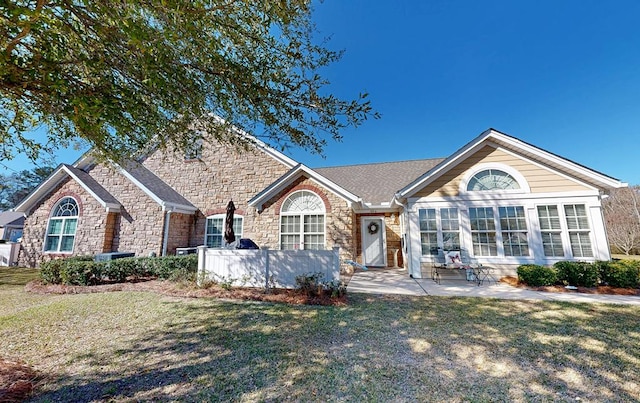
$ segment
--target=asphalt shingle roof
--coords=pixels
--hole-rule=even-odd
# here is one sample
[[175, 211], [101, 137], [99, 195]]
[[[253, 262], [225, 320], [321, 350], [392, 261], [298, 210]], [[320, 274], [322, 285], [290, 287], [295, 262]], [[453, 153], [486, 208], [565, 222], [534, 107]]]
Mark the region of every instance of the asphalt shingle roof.
[[123, 167], [129, 174], [159, 199], [166, 203], [191, 207], [196, 210], [195, 206], [161, 179], [141, 164], [135, 163], [130, 163]]
[[67, 164], [62, 164], [70, 171], [101, 200], [104, 202], [109, 203], [116, 204], [120, 205], [120, 202], [110, 193], [95, 180], [91, 175], [84, 171]]
[[390, 162], [318, 168], [313, 170], [342, 187], [362, 198], [364, 202], [374, 205], [380, 205], [391, 201], [395, 193], [422, 175], [444, 160], [443, 158]]

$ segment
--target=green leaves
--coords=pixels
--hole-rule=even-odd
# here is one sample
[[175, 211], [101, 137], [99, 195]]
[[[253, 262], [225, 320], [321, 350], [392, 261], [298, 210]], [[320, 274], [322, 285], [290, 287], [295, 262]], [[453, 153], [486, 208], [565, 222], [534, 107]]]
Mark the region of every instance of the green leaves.
[[237, 142], [242, 140], [227, 129], [232, 126], [251, 132], [275, 146], [295, 145], [321, 153], [328, 137], [339, 141], [341, 129], [360, 124], [369, 117], [377, 117], [364, 93], [354, 100], [343, 100], [326, 93], [327, 80], [318, 73], [319, 69], [340, 59], [341, 54], [314, 43], [310, 4], [307, 0], [271, 1], [175, 1], [126, 3], [110, 0], [97, 2], [57, 0], [48, 2], [10, 1], [0, 6], [0, 31], [6, 39], [0, 42], [0, 134], [5, 160], [19, 151], [31, 150], [33, 159], [38, 158], [40, 147], [24, 142], [24, 134], [41, 125], [49, 128], [44, 144], [56, 144], [83, 139], [104, 157], [120, 160], [153, 141], [178, 150], [184, 150], [183, 134], [197, 121], [210, 140]]

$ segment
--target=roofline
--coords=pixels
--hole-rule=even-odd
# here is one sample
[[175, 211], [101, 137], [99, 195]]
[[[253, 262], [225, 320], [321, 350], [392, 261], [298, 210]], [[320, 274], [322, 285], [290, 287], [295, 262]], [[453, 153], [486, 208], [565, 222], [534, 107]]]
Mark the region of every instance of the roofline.
[[59, 184], [68, 176], [77, 182], [80, 186], [103, 206], [107, 212], [117, 212], [121, 211], [121, 205], [104, 201], [76, 175], [72, 171], [67, 164], [60, 164], [49, 176], [17, 205], [12, 209], [13, 211], [22, 212], [27, 215], [31, 212], [31, 208], [49, 192], [53, 188]]
[[[256, 137], [235, 126], [231, 126], [231, 128], [236, 134], [255, 147], [289, 168], [292, 168], [299, 163]], [[72, 166], [83, 169], [95, 163], [97, 159], [91, 155], [93, 148], [88, 150], [73, 163]], [[155, 150], [155, 146], [152, 146], [140, 155], [132, 159], [137, 161], [143, 156], [148, 156]], [[219, 121], [225, 123], [224, 119], [216, 116]]]
[[481, 133], [481, 134], [459, 149], [443, 161], [397, 192], [396, 197], [404, 198], [411, 197], [418, 189], [423, 187], [442, 172], [448, 170], [452, 164], [461, 159], [465, 158], [469, 152], [486, 140], [492, 138], [498, 141], [503, 141], [523, 150], [527, 151], [549, 161], [559, 164], [569, 170], [578, 171], [606, 187], [618, 188], [627, 186], [627, 184], [622, 182], [617, 179], [604, 174], [548, 151], [521, 140], [517, 138], [494, 129], [490, 128]]
[[300, 163], [294, 167], [264, 189], [248, 201], [248, 205], [252, 206], [261, 212], [263, 204], [267, 201], [283, 188], [291, 183], [302, 174], [307, 174], [309, 178], [315, 181], [346, 201], [352, 204], [358, 203], [362, 204], [362, 199], [318, 173], [303, 164]]
[[188, 214], [192, 214], [199, 210], [195, 206], [178, 203], [167, 202], [161, 198], [153, 192], [124, 168], [118, 164], [113, 163], [119, 172], [140, 189], [148, 196], [158, 204], [162, 207], [162, 211], [168, 211]]
[[291, 158], [287, 156], [283, 153], [278, 151], [253, 135], [250, 134], [239, 128], [232, 126], [232, 130], [236, 131], [238, 135], [244, 138], [259, 149], [279, 162], [290, 168], [296, 167], [299, 163]]

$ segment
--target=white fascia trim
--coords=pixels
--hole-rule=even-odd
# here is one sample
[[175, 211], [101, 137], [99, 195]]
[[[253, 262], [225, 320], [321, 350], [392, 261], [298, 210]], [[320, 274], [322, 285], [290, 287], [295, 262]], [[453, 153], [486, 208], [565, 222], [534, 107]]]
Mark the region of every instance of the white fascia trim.
[[120, 212], [121, 206], [117, 204], [113, 203], [109, 203], [103, 200], [91, 189], [74, 174], [70, 169], [63, 165], [63, 170], [72, 178], [88, 193], [95, 199], [105, 208], [107, 212]]
[[191, 206], [181, 205], [182, 204], [168, 203], [164, 202], [160, 205], [162, 206], [162, 211], [165, 212], [169, 212], [185, 214], [194, 214], [197, 210], [197, 208]]
[[[417, 190], [422, 188], [435, 180], [457, 163], [460, 159], [464, 159], [468, 154], [472, 153], [477, 149], [488, 139], [492, 139], [498, 143], [489, 142], [497, 147], [501, 141], [510, 146], [538, 156], [551, 162], [565, 167], [569, 170], [573, 170], [583, 175], [590, 177], [596, 182], [602, 183], [604, 187], [611, 187], [615, 188], [626, 187], [627, 184], [602, 174], [541, 149], [523, 142], [517, 139], [503, 134], [494, 130], [489, 129], [464, 146], [442, 162], [419, 178], [415, 181], [399, 191], [400, 196], [404, 198], [412, 196]], [[503, 151], [506, 147], [502, 145]]]
[[364, 207], [360, 208], [352, 206], [353, 211], [357, 214], [366, 214], [387, 213], [397, 213], [401, 211], [400, 206], [396, 205], [395, 207], [386, 206], [380, 206], [364, 205]]
[[362, 204], [362, 199], [355, 195], [302, 164], [298, 164], [296, 167], [271, 184], [263, 191], [250, 200], [248, 204], [260, 211], [264, 203], [285, 187], [290, 184], [301, 175], [304, 174], [310, 179], [329, 190], [346, 201], [352, 206], [358, 203]]
[[425, 197], [427, 198], [418, 197], [408, 198], [407, 201], [409, 204], [422, 203], [438, 203], [442, 202], [453, 203], [461, 202], [482, 201], [493, 203], [504, 201], [521, 201], [532, 200], [555, 199], [567, 199], [589, 197], [599, 197], [600, 193], [596, 190], [592, 191], [584, 190], [586, 191], [559, 192], [549, 193], [504, 193], [500, 194], [484, 195], [477, 193], [469, 193], [457, 196], [439, 197]]
[[487, 130], [467, 144], [430, 170], [398, 192], [399, 196], [402, 198], [406, 198], [410, 197], [418, 190], [432, 182], [450, 169], [452, 165], [454, 166], [471, 151], [484, 141], [485, 138], [489, 136], [491, 130]]
[[36, 202], [40, 200], [48, 191], [58, 185], [64, 179], [66, 171], [63, 170], [64, 165], [60, 165], [51, 175], [34, 190], [19, 204], [12, 210], [22, 212], [26, 215], [30, 214], [30, 210]]
[[513, 147], [519, 148], [537, 156], [562, 166], [569, 170], [573, 170], [593, 179], [594, 181], [602, 183], [606, 187], [612, 187], [617, 188], [622, 187], [626, 187], [627, 184], [578, 164], [569, 160], [553, 154], [547, 151], [523, 142], [520, 140], [491, 130], [488, 134], [488, 136], [505, 143]]
[[114, 203], [110, 203], [103, 200], [99, 197], [88, 187], [66, 166], [61, 164], [54, 172], [17, 206], [12, 210], [22, 212], [27, 216], [31, 211], [31, 209], [36, 202], [40, 200], [52, 189], [59, 185], [67, 175], [77, 182], [80, 186], [103, 206], [107, 212], [121, 212], [121, 205]]
[[520, 155], [515, 153], [515, 152], [501, 144], [490, 141], [489, 144], [495, 147], [501, 151], [506, 153], [516, 158], [518, 158], [547, 171], [582, 186], [585, 186], [589, 188], [595, 190], [599, 190], [592, 185], [587, 183], [583, 180], [577, 179], [570, 176], [556, 169], [553, 169], [529, 158], [525, 155]]
[[276, 160], [289, 168], [295, 167], [298, 163], [289, 157], [269, 146], [265, 143], [257, 138], [237, 129], [242, 136], [249, 137], [251, 141], [255, 143], [256, 147], [270, 156]]
[[[258, 148], [279, 162], [283, 164], [289, 168], [295, 167], [298, 163], [289, 157], [269, 146], [265, 143], [254, 136], [235, 126], [231, 126], [231, 129], [236, 132], [236, 134], [243, 138], [252, 143]], [[211, 114], [211, 116], [222, 123], [227, 123], [224, 119], [217, 115]]]
[[187, 211], [195, 212], [195, 208], [178, 204], [168, 203], [159, 197], [149, 189], [145, 186], [126, 170], [119, 165], [118, 164], [114, 164], [117, 168], [119, 172], [123, 175], [146, 194], [160, 206], [161, 206], [163, 211], [176, 211], [179, 209], [183, 209]]

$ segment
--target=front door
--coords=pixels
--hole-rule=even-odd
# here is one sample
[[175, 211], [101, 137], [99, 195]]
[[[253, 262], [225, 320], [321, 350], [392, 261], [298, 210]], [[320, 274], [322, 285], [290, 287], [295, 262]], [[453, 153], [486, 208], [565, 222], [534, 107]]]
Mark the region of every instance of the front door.
[[363, 217], [361, 223], [363, 257], [365, 266], [380, 267], [387, 267], [386, 255], [385, 228], [383, 218], [379, 217]]

